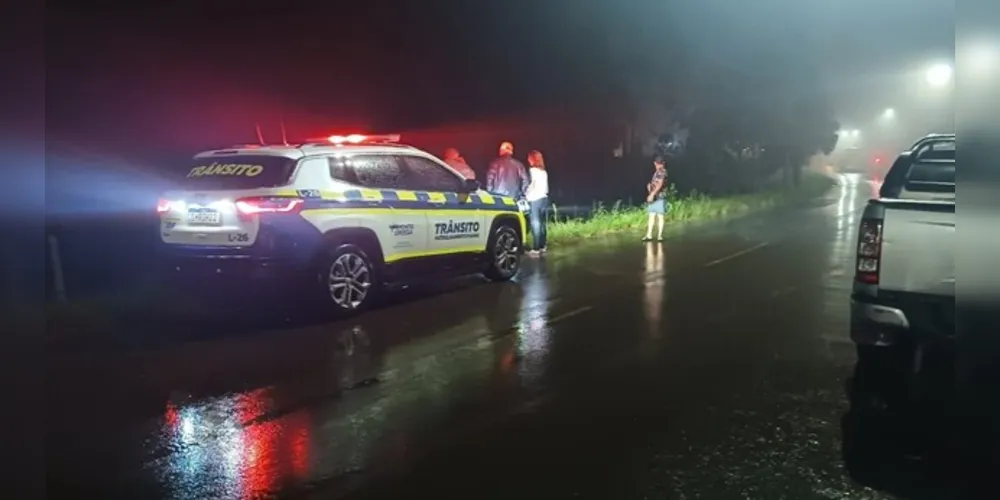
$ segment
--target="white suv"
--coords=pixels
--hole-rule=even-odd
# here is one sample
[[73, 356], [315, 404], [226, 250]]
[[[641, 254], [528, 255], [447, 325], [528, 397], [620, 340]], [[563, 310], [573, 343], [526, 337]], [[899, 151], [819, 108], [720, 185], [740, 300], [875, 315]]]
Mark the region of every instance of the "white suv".
[[429, 153], [398, 143], [398, 136], [367, 136], [353, 135], [296, 145], [264, 146], [249, 145], [199, 153], [175, 190], [165, 193], [159, 202], [161, 255], [172, 273], [231, 275], [241, 280], [285, 276], [304, 281], [339, 312], [352, 312], [367, 308], [384, 285], [409, 282], [432, 274], [484, 274], [492, 280], [510, 280], [519, 270], [526, 222], [514, 199], [486, 193]]

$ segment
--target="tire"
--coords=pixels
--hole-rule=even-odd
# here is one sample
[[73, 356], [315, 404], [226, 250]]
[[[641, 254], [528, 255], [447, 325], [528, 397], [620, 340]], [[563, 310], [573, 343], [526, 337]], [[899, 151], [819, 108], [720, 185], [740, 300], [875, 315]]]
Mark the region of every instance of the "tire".
[[913, 381], [912, 368], [913, 350], [903, 346], [882, 347], [866, 346], [858, 346], [857, 351], [858, 359], [851, 394], [851, 404], [861, 410], [896, 413], [905, 413], [910, 407], [912, 403], [910, 387]]
[[351, 244], [342, 244], [331, 250], [323, 261], [318, 273], [318, 295], [324, 310], [330, 310], [335, 316], [346, 316], [356, 314], [368, 309], [375, 301], [380, 291], [380, 283], [377, 266], [369, 256], [361, 247]]
[[487, 278], [493, 281], [509, 281], [519, 272], [522, 249], [522, 242], [521, 237], [515, 229], [506, 224], [499, 224], [495, 229], [489, 240], [487, 247], [488, 266], [484, 273]]

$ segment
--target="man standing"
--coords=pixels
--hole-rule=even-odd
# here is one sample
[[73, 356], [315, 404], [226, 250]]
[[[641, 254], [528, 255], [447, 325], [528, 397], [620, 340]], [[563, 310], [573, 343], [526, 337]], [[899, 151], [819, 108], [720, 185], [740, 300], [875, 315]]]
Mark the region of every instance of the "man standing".
[[499, 157], [491, 162], [488, 169], [486, 183], [486, 190], [491, 193], [512, 197], [516, 200], [522, 199], [530, 181], [525, 166], [513, 157], [514, 149], [513, 143], [504, 141], [499, 147]]
[[469, 166], [465, 160], [455, 148], [447, 148], [444, 153], [442, 158], [445, 163], [468, 180], [475, 180], [475, 171]]

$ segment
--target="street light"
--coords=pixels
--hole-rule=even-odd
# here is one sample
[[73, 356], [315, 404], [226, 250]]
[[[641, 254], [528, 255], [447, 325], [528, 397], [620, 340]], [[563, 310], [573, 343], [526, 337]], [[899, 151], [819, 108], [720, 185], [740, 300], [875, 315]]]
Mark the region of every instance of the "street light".
[[928, 69], [925, 76], [928, 83], [933, 87], [943, 87], [950, 83], [953, 75], [953, 68], [948, 64], [940, 63], [932, 66]]
[[885, 108], [879, 117], [878, 121], [883, 128], [889, 128], [893, 126], [896, 122], [896, 114], [895, 109], [891, 108]]

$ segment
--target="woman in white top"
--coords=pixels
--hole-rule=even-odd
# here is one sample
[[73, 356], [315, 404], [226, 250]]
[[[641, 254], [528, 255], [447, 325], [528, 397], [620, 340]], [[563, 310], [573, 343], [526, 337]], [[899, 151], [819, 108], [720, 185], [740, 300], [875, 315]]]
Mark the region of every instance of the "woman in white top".
[[549, 204], [548, 198], [549, 188], [548, 179], [543, 156], [540, 151], [534, 150], [528, 156], [530, 182], [525, 194], [525, 199], [530, 203], [530, 211], [529, 215], [533, 246], [528, 254], [537, 255], [546, 251], [547, 223], [547, 215]]

